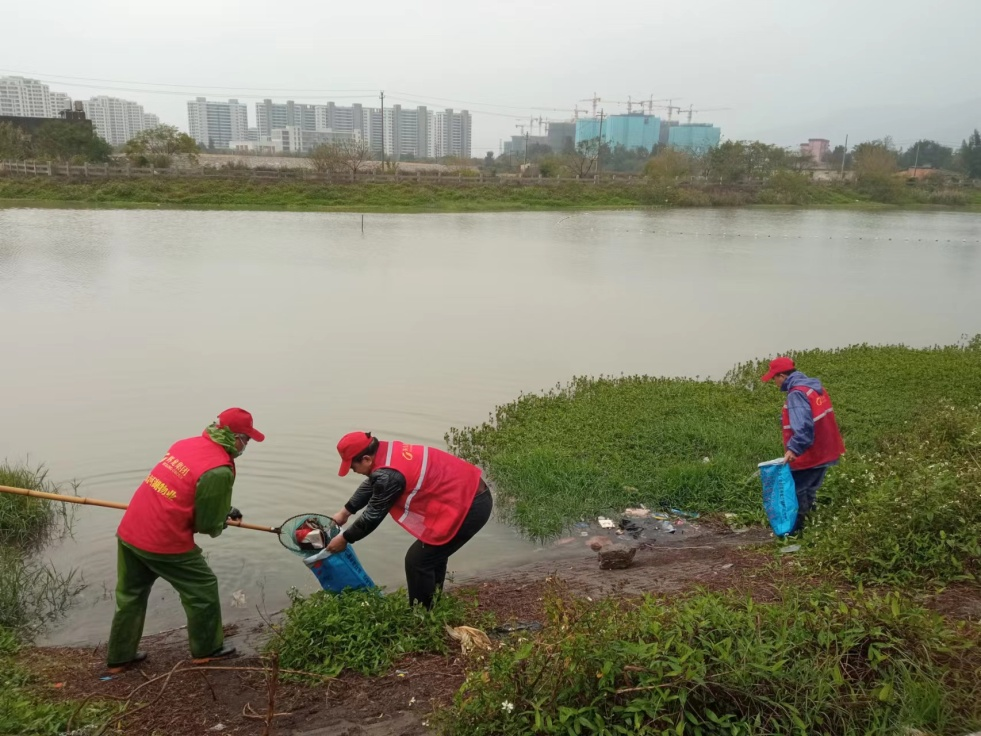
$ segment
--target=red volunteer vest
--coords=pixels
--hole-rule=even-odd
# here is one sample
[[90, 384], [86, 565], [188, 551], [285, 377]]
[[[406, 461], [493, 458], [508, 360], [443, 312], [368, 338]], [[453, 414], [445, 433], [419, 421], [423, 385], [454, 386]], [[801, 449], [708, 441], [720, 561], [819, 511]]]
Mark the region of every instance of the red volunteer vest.
[[390, 515], [408, 532], [426, 544], [439, 545], [449, 542], [460, 528], [477, 492], [481, 476], [481, 469], [453, 455], [435, 448], [393, 441], [380, 443], [373, 469], [390, 468], [397, 470], [406, 477], [406, 488], [390, 511]]
[[179, 554], [194, 550], [195, 493], [198, 480], [205, 472], [221, 466], [230, 466], [234, 472], [234, 462], [227, 451], [204, 433], [200, 436], [181, 440], [174, 444], [165, 456], [153, 469], [136, 491], [118, 527], [117, 536], [125, 542], [141, 550], [159, 554]]
[[[808, 449], [790, 464], [791, 470], [801, 470], [827, 464], [837, 460], [846, 450], [835, 417], [831, 400], [826, 390], [821, 394], [809, 387], [798, 386], [789, 390], [803, 392], [808, 399], [814, 423], [814, 441]], [[782, 420], [783, 440], [785, 449], [793, 434], [791, 429], [788, 406], [785, 401], [782, 412]]]

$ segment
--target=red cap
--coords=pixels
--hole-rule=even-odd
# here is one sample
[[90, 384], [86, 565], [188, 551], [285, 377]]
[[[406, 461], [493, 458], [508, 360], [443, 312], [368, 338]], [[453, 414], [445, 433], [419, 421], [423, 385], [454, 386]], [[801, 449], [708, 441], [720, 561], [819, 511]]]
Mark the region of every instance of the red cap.
[[778, 374], [795, 370], [795, 365], [793, 360], [788, 357], [777, 357], [769, 363], [769, 371], [760, 379], [764, 382], [769, 382]]
[[257, 442], [261, 442], [265, 439], [265, 435], [254, 428], [252, 415], [243, 409], [239, 408], [231, 408], [222, 412], [218, 417], [218, 426], [222, 428], [226, 428], [237, 434], [242, 434]]
[[337, 445], [337, 450], [341, 458], [341, 464], [339, 470], [338, 475], [342, 477], [347, 475], [351, 468], [351, 463], [353, 459], [363, 453], [370, 444], [372, 439], [371, 434], [359, 431], [346, 434], [340, 440]]

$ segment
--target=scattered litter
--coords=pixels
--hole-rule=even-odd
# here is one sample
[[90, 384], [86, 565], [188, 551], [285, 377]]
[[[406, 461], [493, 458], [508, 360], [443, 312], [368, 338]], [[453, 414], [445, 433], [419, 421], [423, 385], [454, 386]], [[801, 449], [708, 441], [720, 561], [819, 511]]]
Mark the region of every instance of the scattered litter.
[[222, 723], [217, 723], [217, 724], [209, 729], [207, 730], [212, 731], [219, 732], [225, 730], [226, 726]]
[[733, 567], [734, 565], [734, 563], [728, 563], [721, 566], [721, 569], [728, 569]]
[[236, 591], [232, 594], [232, 598], [231, 605], [234, 607], [244, 607], [246, 604], [246, 595], [242, 589]]
[[455, 640], [460, 642], [463, 653], [467, 654], [476, 649], [487, 650], [491, 649], [492, 645], [486, 633], [473, 627], [465, 626], [450, 627], [449, 625], [444, 625], [446, 632]]
[[694, 512], [687, 512], [672, 508], [673, 509], [669, 509], [672, 514], [683, 517], [695, 519], [699, 518], [701, 514]]
[[574, 541], [574, 538], [570, 537], [566, 537], [556, 541], [555, 544], [556, 546], [560, 546], [568, 544]]
[[702, 462], [707, 464], [708, 463], [710, 462], [710, 458], [706, 456], [707, 457], [703, 457]]
[[410, 706], [410, 707], [414, 705], [416, 701], [416, 698], [413, 696], [409, 701], [408, 705]]
[[535, 632], [540, 630], [544, 627], [539, 621], [530, 621], [528, 622], [516, 622], [495, 627], [489, 630], [490, 633], [502, 635], [523, 631]]
[[580, 531], [580, 536], [584, 537], [588, 537], [589, 536], [589, 532], [587, 531], [582, 531], [581, 533]]
[[396, 670], [395, 672], [396, 676], [401, 677], [405, 677], [408, 673], [408, 671], [404, 670]]
[[627, 508], [623, 513], [627, 516], [638, 518], [643, 518], [647, 517], [650, 513], [648, 509], [644, 508]]
[[679, 519], [674, 522], [676, 527], [677, 526], [682, 526], [686, 523], [684, 519]]
[[781, 548], [780, 551], [781, 554], [795, 553], [801, 549], [801, 545], [795, 544]]
[[651, 513], [650, 518], [657, 520], [667, 520], [670, 518], [667, 514], [661, 513]]
[[[54, 688], [59, 689], [63, 687], [65, 683], [61, 682], [57, 682], [59, 683], [54, 683], [53, 686]], [[112, 678], [105, 677], [103, 678], [100, 679], [110, 679]]]
[[582, 522], [577, 522], [574, 526], [577, 528], [588, 528], [589, 524], [586, 522], [580, 521]]
[[[113, 677], [111, 676], [103, 676], [99, 678], [102, 681], [109, 681], [113, 679]], [[61, 683], [55, 686], [57, 687], [61, 687]]]
[[666, 520], [661, 522], [660, 529], [669, 533], [675, 533], [675, 528], [670, 521]]
[[642, 534], [644, 530], [644, 527], [637, 523], [627, 518], [625, 518], [620, 521], [620, 529], [618, 530], [618, 534], [628, 533], [633, 539], [638, 539]]
[[725, 513], [724, 512], [724, 517], [728, 520], [732, 520], [737, 518], [737, 515], [733, 513], [727, 513], [729, 512]]
[[608, 529], [616, 528], [616, 524], [611, 520], [605, 517], [600, 516], [597, 520], [601, 528]]
[[748, 532], [749, 528], [744, 526], [738, 527], [730, 526], [731, 531], [735, 534], [743, 534]]

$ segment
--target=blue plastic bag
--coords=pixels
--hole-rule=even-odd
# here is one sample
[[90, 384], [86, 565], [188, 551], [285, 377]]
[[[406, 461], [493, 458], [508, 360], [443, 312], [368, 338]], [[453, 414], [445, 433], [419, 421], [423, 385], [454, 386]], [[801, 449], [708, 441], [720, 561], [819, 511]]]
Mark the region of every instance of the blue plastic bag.
[[763, 488], [763, 505], [773, 532], [778, 536], [785, 536], [793, 530], [798, 512], [798, 504], [794, 480], [790, 468], [782, 457], [758, 465]]
[[349, 547], [339, 553], [330, 553], [325, 550], [305, 558], [304, 562], [317, 578], [324, 590], [331, 592], [339, 593], [347, 589], [358, 589], [375, 587], [374, 582], [366, 572], [360, 563], [353, 549]]

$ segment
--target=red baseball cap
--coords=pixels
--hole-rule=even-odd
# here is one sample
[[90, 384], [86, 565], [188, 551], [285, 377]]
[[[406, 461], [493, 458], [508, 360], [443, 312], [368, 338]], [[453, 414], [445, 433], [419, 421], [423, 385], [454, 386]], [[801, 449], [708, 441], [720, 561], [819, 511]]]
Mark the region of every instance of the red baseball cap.
[[769, 363], [769, 371], [760, 379], [764, 382], [769, 382], [778, 374], [796, 370], [793, 359], [784, 356], [776, 358]]
[[346, 476], [351, 468], [351, 463], [353, 459], [361, 454], [367, 449], [371, 442], [372, 438], [370, 433], [358, 431], [345, 434], [340, 440], [337, 445], [337, 450], [341, 458], [341, 462], [338, 475], [342, 477]]
[[266, 436], [253, 427], [253, 416], [246, 410], [239, 408], [231, 408], [222, 412], [218, 417], [218, 426], [222, 428], [226, 428], [237, 434], [242, 434], [247, 436], [251, 439], [261, 443]]

